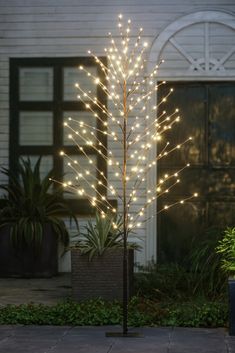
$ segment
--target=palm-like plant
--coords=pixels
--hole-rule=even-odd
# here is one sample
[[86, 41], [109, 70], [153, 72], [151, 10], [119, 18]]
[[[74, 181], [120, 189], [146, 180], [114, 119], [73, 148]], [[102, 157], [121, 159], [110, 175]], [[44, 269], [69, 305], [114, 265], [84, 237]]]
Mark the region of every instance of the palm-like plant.
[[8, 196], [5, 197], [5, 205], [0, 211], [0, 227], [9, 226], [10, 230], [11, 239], [14, 247], [18, 248], [26, 245], [30, 245], [39, 250], [44, 230], [47, 224], [51, 225], [54, 233], [64, 246], [67, 246], [69, 241], [69, 235], [64, 222], [59, 216], [62, 213], [69, 212], [68, 208], [62, 197], [62, 190], [52, 191], [52, 182], [50, 178], [52, 175], [52, 170], [42, 179], [40, 175], [40, 170], [41, 158], [39, 158], [33, 168], [29, 159], [25, 160], [21, 160], [21, 162], [18, 166], [16, 175], [7, 168], [2, 168], [2, 173], [8, 177], [9, 181], [9, 185], [0, 185], [0, 188], [6, 191]]
[[193, 293], [201, 295], [202, 294], [212, 298], [220, 296], [225, 292], [226, 284], [226, 277], [224, 271], [221, 271], [221, 254], [215, 251], [215, 247], [216, 248], [221, 238], [221, 229], [217, 227], [211, 227], [206, 230], [204, 234], [204, 239], [195, 238], [192, 244], [192, 249], [188, 258], [193, 281], [192, 285]]
[[[94, 255], [102, 255], [106, 249], [115, 248], [123, 248], [123, 222], [121, 217], [114, 216], [109, 214], [104, 217], [98, 213], [96, 213], [94, 223], [90, 219], [85, 227], [85, 231], [80, 233], [82, 239], [78, 241], [74, 246], [79, 249], [82, 254], [88, 254], [90, 261]], [[139, 246], [134, 243], [128, 243], [129, 248], [138, 250]]]

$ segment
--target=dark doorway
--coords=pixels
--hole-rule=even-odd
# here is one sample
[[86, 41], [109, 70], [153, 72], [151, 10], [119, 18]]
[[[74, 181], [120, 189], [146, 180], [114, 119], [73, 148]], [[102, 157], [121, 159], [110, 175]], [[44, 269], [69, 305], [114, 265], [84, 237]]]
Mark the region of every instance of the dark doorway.
[[[159, 214], [157, 221], [158, 235], [158, 259], [162, 262], [175, 262], [182, 263], [186, 257], [193, 239], [199, 239], [204, 237], [208, 230], [235, 225], [235, 83], [188, 83], [173, 83], [162, 86], [158, 96], [158, 100], [165, 96], [171, 86], [175, 89], [166, 104], [160, 108], [170, 113], [178, 106], [182, 119], [181, 123], [167, 134], [167, 138], [173, 145], [181, 142], [191, 135], [194, 139], [193, 143], [185, 145], [175, 153], [159, 162], [158, 167], [158, 177], [165, 174], [179, 169], [188, 162], [192, 165], [182, 173], [180, 184], [167, 196], [167, 203], [171, 204], [198, 191], [198, 198]], [[166, 200], [159, 198], [158, 209], [162, 208]]]

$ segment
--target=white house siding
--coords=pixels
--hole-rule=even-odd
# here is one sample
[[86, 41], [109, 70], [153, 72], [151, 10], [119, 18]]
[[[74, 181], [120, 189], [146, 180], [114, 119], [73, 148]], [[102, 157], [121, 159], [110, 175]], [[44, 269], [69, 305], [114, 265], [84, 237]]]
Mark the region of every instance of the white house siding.
[[[214, 72], [213, 76], [208, 70], [202, 70], [199, 74], [190, 69], [189, 61], [172, 44], [173, 39], [188, 53], [195, 59], [205, 58], [209, 54], [205, 49], [205, 31], [207, 31], [209, 53], [213, 54], [213, 58], [222, 58], [235, 45], [234, 26], [235, 4], [234, 0], [108, 0], [0, 0], [0, 165], [8, 166], [9, 108], [9, 58], [38, 57], [87, 56], [87, 50], [90, 49], [98, 55], [104, 55], [103, 49], [108, 43], [107, 33], [110, 31], [115, 32], [117, 15], [121, 12], [127, 18], [132, 18], [133, 33], [136, 33], [139, 27], [144, 27], [144, 38], [150, 43], [149, 63], [149, 70], [162, 56], [167, 60], [160, 72], [161, 78], [182, 79], [214, 79], [218, 77], [229, 80], [234, 79], [235, 61], [235, 54], [233, 53], [224, 64], [224, 70]], [[142, 238], [143, 251], [136, 255], [136, 261], [142, 263], [156, 257], [156, 229], [154, 219], [138, 232]], [[208, 19], [182, 26], [182, 22], [198, 13], [208, 12]], [[60, 265], [61, 271], [69, 270], [69, 256]], [[148, 185], [153, 185], [155, 181], [155, 171], [148, 176]], [[111, 182], [116, 183], [110, 171], [109, 176]], [[216, 19], [223, 19], [225, 23], [219, 23]], [[109, 140], [109, 148], [112, 148], [112, 144]], [[154, 204], [151, 213], [155, 210]], [[152, 156], [156, 155], [154, 150]], [[3, 176], [0, 176], [3, 183]], [[120, 156], [120, 151], [116, 151]], [[140, 200], [140, 205], [144, 200]], [[171, 34], [167, 35], [168, 30]]]

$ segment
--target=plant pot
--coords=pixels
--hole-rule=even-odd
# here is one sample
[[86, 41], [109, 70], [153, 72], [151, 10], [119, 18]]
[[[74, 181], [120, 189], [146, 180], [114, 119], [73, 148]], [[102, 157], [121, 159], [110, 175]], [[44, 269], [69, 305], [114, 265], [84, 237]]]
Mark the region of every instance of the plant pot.
[[[72, 281], [72, 296], [74, 300], [79, 301], [90, 299], [101, 298], [105, 300], [122, 300], [123, 290], [123, 249], [107, 249], [102, 256], [95, 255], [90, 262], [88, 255], [81, 254], [80, 249], [72, 248], [71, 253]], [[128, 255], [128, 265], [129, 269], [128, 284], [128, 293], [131, 297], [133, 286], [133, 250], [129, 250]]]
[[228, 282], [229, 296], [229, 335], [235, 335], [235, 279], [233, 278], [229, 278]]
[[22, 248], [17, 250], [13, 248], [10, 237], [10, 232], [9, 227], [0, 228], [0, 277], [24, 277], [30, 278], [35, 277], [39, 278], [42, 277], [52, 277], [58, 273], [57, 239], [52, 230], [51, 226], [49, 224], [45, 226], [40, 249], [35, 249], [35, 247], [26, 245]]

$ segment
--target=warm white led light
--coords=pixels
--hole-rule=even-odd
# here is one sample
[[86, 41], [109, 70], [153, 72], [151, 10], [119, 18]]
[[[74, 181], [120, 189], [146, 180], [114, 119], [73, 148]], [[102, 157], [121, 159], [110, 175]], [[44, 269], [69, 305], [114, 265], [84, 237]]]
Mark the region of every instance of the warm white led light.
[[[163, 173], [160, 177], [158, 183], [147, 188], [146, 184], [152, 170], [155, 170], [159, 159], [166, 158], [192, 140], [191, 136], [185, 141], [175, 145], [166, 142], [169, 135], [173, 133], [174, 126], [181, 121], [178, 107], [173, 112], [161, 111], [162, 107], [166, 109], [166, 102], [173, 91], [173, 87], [157, 104], [150, 104], [160, 85], [165, 85], [165, 81], [158, 83], [157, 75], [159, 66], [164, 60], [155, 65], [147, 78], [145, 68], [148, 43], [141, 38], [142, 27], [136, 37], [129, 34], [132, 32], [131, 19], [124, 23], [122, 13], [118, 17], [118, 35], [113, 36], [109, 33], [109, 46], [104, 49], [108, 64], [103, 62], [89, 50], [88, 54], [92, 56], [99, 68], [97, 72], [103, 72], [104, 79], [94, 75], [88, 66], [84, 65], [78, 67], [94, 87], [94, 90], [82, 87], [83, 82], [76, 82], [74, 88], [78, 98], [84, 108], [85, 114], [89, 113], [89, 119], [82, 116], [84, 111], [79, 111], [80, 119], [70, 117], [62, 124], [66, 129], [67, 137], [77, 145], [79, 157], [75, 160], [61, 150], [60, 155], [66, 159], [67, 165], [74, 174], [74, 178], [60, 185], [75, 191], [79, 197], [88, 198], [89, 203], [105, 218], [108, 211], [115, 214], [124, 209], [122, 216], [126, 217], [128, 232], [134, 228], [143, 226], [147, 216], [146, 209], [154, 203], [158, 197], [170, 193], [172, 188], [180, 182], [181, 173], [189, 164], [177, 171]], [[195, 192], [192, 196], [168, 205], [163, 206], [163, 210], [167, 210], [177, 204], [183, 204], [187, 200], [199, 196]], [[101, 170], [92, 155], [96, 156], [102, 163], [107, 165], [108, 175]], [[100, 94], [94, 95], [93, 91], [98, 92], [101, 90], [106, 97], [108, 102], [107, 106], [101, 101]], [[109, 198], [118, 200], [118, 209], [114, 208], [110, 202]], [[117, 223], [113, 222], [113, 228], [118, 229]], [[81, 163], [80, 156], [85, 160], [85, 164]], [[102, 140], [107, 138], [107, 146]], [[150, 159], [149, 155], [156, 155], [156, 157]], [[84, 188], [79, 185], [84, 183]], [[91, 123], [90, 119], [94, 119]]]

